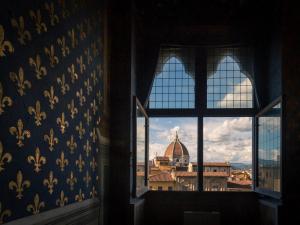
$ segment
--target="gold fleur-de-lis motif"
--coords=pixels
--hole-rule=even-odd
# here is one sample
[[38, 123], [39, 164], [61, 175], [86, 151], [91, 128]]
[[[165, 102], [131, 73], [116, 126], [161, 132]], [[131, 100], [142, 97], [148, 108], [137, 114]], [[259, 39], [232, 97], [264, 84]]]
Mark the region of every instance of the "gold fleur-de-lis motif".
[[53, 193], [54, 185], [57, 185], [58, 183], [58, 179], [54, 177], [53, 172], [54, 171], [50, 171], [49, 174], [49, 176], [46, 180], [46, 177], [43, 181], [43, 185], [48, 187], [49, 190], [48, 190], [51, 195]]
[[65, 167], [69, 164], [69, 160], [65, 158], [65, 155], [63, 151], [62, 151], [60, 155], [60, 156], [61, 157], [56, 159], [56, 163], [60, 168], [61, 171], [64, 171]]
[[100, 64], [96, 66], [97, 73], [99, 74], [99, 78], [101, 79], [102, 78], [103, 70], [102, 65]]
[[101, 121], [101, 119], [99, 115], [96, 121], [96, 124], [99, 125]]
[[64, 17], [64, 19], [68, 17], [70, 14], [70, 13], [66, 8], [65, 0], [58, 0], [59, 3], [61, 7], [61, 14], [63, 19]]
[[60, 46], [63, 58], [64, 57], [65, 57], [70, 54], [70, 50], [68, 46], [66, 45], [66, 41], [64, 36], [62, 38], [58, 38], [57, 41], [57, 42]]
[[5, 169], [4, 167], [5, 163], [10, 163], [12, 160], [12, 155], [9, 153], [7, 153], [3, 154], [3, 150], [4, 152], [2, 143], [0, 140], [0, 172], [4, 170]]
[[77, 30], [78, 28], [80, 40], [84, 40], [86, 38], [86, 34], [84, 30], [84, 26], [83, 23], [81, 23], [77, 25]]
[[72, 99], [70, 104], [67, 105], [68, 108], [71, 114], [71, 118], [74, 119], [76, 114], [78, 113], [78, 109], [75, 107], [74, 100]]
[[103, 71], [102, 64], [100, 64], [96, 66], [97, 74], [98, 72], [100, 79], [102, 77]]
[[86, 99], [84, 95], [83, 96], [83, 92], [82, 87], [79, 92], [77, 90], [76, 95], [79, 99], [80, 105], [81, 106], [83, 106], [84, 102], [86, 102]]
[[95, 87], [98, 81], [98, 79], [96, 75], [96, 71], [94, 69], [91, 73], [91, 77], [93, 81], [93, 84]]
[[15, 135], [17, 140], [18, 140], [17, 143], [18, 147], [22, 147], [24, 145], [23, 142], [25, 139], [26, 138], [30, 138], [31, 136], [31, 134], [29, 130], [23, 130], [24, 126], [22, 121], [23, 120], [19, 119], [18, 118], [17, 127], [11, 127], [10, 126], [9, 131], [11, 135]]
[[0, 201], [0, 224], [3, 224], [4, 222], [4, 217], [7, 216], [5, 217], [10, 217], [12, 213], [11, 212], [10, 210], [6, 209], [2, 211], [2, 204]]
[[86, 69], [86, 67], [84, 63], [83, 62], [83, 58], [81, 55], [80, 57], [76, 59], [77, 64], [78, 64], [80, 69], [80, 73], [83, 74]]
[[58, 143], [58, 138], [54, 137], [54, 131], [51, 127], [49, 135], [47, 134], [44, 135], [44, 141], [47, 141], [49, 145], [49, 150], [52, 151], [54, 150], [54, 145]]
[[4, 112], [4, 108], [7, 106], [12, 106], [13, 102], [11, 98], [7, 96], [3, 96], [3, 89], [1, 81], [0, 83], [0, 115]]
[[93, 157], [92, 161], [90, 163], [90, 167], [91, 167], [94, 172], [97, 166], [97, 163], [94, 157]]
[[95, 42], [94, 41], [91, 45], [92, 50], [93, 54], [93, 57], [95, 57], [99, 55], [99, 51]]
[[90, 116], [90, 112], [88, 108], [85, 114], [84, 112], [84, 117], [86, 120], [87, 125], [88, 127], [90, 123], [92, 119], [92, 117]]
[[31, 116], [32, 115], [34, 114], [35, 116], [34, 115], [35, 123], [38, 127], [39, 126], [41, 125], [41, 121], [46, 119], [46, 113], [42, 111], [41, 110], [41, 106], [39, 101], [36, 101], [36, 105], [35, 108], [31, 106], [28, 107], [28, 112]]
[[89, 187], [89, 184], [91, 180], [91, 176], [89, 175], [89, 171], [86, 171], [86, 175], [87, 176], [83, 177], [84, 182], [86, 183], [86, 187]]
[[73, 64], [69, 67], [68, 68], [68, 73], [70, 74], [71, 78], [71, 82], [74, 83], [76, 79], [77, 81], [78, 77], [78, 74], [76, 73], [74, 64]]
[[82, 172], [83, 168], [85, 165], [85, 163], [83, 159], [82, 160], [82, 156], [80, 153], [79, 158], [79, 159], [75, 161], [75, 162], [79, 169], [79, 172]]
[[71, 135], [70, 140], [67, 141], [67, 145], [70, 150], [70, 153], [73, 154], [75, 149], [77, 148], [77, 144], [74, 139], [74, 137], [75, 136]]
[[92, 57], [90, 53], [90, 48], [88, 48], [84, 51], [84, 55], [85, 54], [87, 59], [87, 63], [88, 65], [91, 64], [92, 60]]
[[55, 26], [55, 24], [59, 23], [59, 18], [55, 13], [54, 5], [52, 1], [50, 4], [50, 5], [47, 3], [45, 3], [45, 9], [49, 12], [50, 22], [51, 26]]
[[9, 53], [13, 53], [14, 51], [13, 45], [12, 45], [10, 41], [5, 40], [5, 33], [4, 29], [2, 25], [0, 25], [0, 57], [2, 57], [6, 56], [5, 52], [8, 51]]
[[62, 207], [68, 202], [68, 198], [66, 197], [65, 196], [64, 191], [61, 191], [60, 194], [60, 198], [56, 200], [56, 205]]
[[11, 71], [9, 75], [11, 80], [16, 83], [18, 90], [18, 92], [20, 95], [21, 96], [25, 95], [25, 89], [28, 88], [28, 89], [31, 88], [31, 82], [30, 82], [24, 78], [24, 72], [22, 67], [20, 67], [18, 72], [18, 76], [16, 73], [12, 72]]
[[82, 193], [81, 187], [79, 191], [79, 192], [75, 197], [75, 201], [79, 202], [83, 201], [85, 197], [84, 193]]
[[32, 10], [31, 9], [29, 13], [32, 20], [34, 20], [36, 28], [37, 33], [40, 34], [43, 32], [47, 32], [47, 28], [45, 23], [42, 20], [42, 18], [40, 10], [37, 10], [36, 12]]
[[98, 105], [97, 107], [96, 101], [97, 100], [93, 99], [93, 102], [90, 103], [93, 114], [93, 116], [94, 114], [95, 116], [98, 109]]
[[65, 75], [63, 74], [62, 73], [62, 77], [58, 77], [57, 80], [58, 85], [60, 85], [61, 92], [64, 96], [66, 93], [66, 92], [70, 90], [70, 86], [66, 83], [65, 79]]
[[9, 184], [9, 189], [12, 190], [16, 189], [16, 194], [17, 192], [16, 198], [20, 199], [24, 196], [23, 195], [24, 188], [29, 188], [31, 184], [29, 180], [24, 180], [23, 182], [23, 175], [21, 171], [20, 170], [17, 172], [16, 181], [10, 181]]
[[26, 44], [25, 40], [31, 41], [31, 35], [29, 31], [25, 29], [25, 25], [23, 16], [20, 16], [18, 20], [18, 22], [16, 18], [11, 19], [11, 23], [13, 27], [17, 29], [17, 33], [19, 37], [18, 38], [18, 42], [19, 40], [20, 44], [24, 45]]
[[88, 96], [89, 94], [90, 96], [90, 94], [92, 91], [92, 85], [91, 87], [89, 77], [85, 82], [84, 80], [84, 84], [86, 88]]
[[97, 96], [99, 105], [102, 105], [103, 99], [102, 95], [100, 89], [96, 95]]
[[90, 196], [91, 198], [95, 198], [97, 195], [98, 194], [94, 185], [91, 192], [90, 191]]
[[81, 120], [79, 126], [77, 124], [76, 129], [77, 130], [79, 134], [79, 138], [82, 139], [84, 134], [85, 134], [85, 128], [84, 130]]
[[73, 48], [77, 47], [78, 43], [78, 41], [76, 37], [76, 34], [73, 28], [72, 30], [68, 31], [68, 36], [69, 36], [71, 40], [71, 44], [72, 48]]
[[67, 127], [69, 127], [69, 125], [68, 121], [65, 120], [65, 116], [64, 111], [61, 116], [62, 117], [58, 117], [56, 121], [59, 126], [60, 124], [60, 129], [62, 134], [64, 134]]
[[68, 182], [66, 183], [70, 185], [70, 190], [73, 190], [74, 188], [75, 183], [77, 183], [77, 178], [74, 176], [73, 171], [71, 171], [70, 176], [66, 181]]
[[96, 143], [97, 137], [96, 130], [94, 127], [93, 129], [90, 133], [90, 137], [92, 138], [93, 143]]
[[33, 204], [31, 204], [27, 205], [27, 208], [26, 208], [28, 212], [30, 212], [34, 215], [38, 214], [39, 213], [40, 213], [41, 208], [44, 208], [45, 206], [45, 202], [41, 201], [40, 203], [40, 199], [38, 194], [36, 194], [34, 198]]
[[59, 102], [59, 100], [57, 96], [55, 96], [54, 89], [54, 88], [55, 87], [51, 86], [49, 91], [47, 90], [44, 91], [44, 96], [47, 98], [49, 98], [50, 108], [53, 109], [54, 109], [54, 105]]
[[40, 173], [42, 164], [46, 164], [46, 158], [43, 156], [41, 156], [40, 149], [37, 147], [35, 151], [35, 156], [30, 155], [30, 156], [27, 157], [27, 160], [30, 165], [33, 161], [34, 163], [34, 167], [35, 167], [34, 171], [38, 173], [39, 171]]
[[44, 50], [45, 50], [45, 54], [49, 57], [50, 62], [50, 66], [53, 67], [59, 63], [59, 59], [58, 58], [55, 54], [54, 46], [52, 45], [51, 44], [50, 48], [45, 47]]
[[86, 153], [87, 158], [91, 152], [92, 149], [91, 146], [89, 142], [89, 140], [87, 140], [85, 145], [84, 146], [84, 150]]
[[29, 58], [29, 62], [30, 66], [33, 66], [36, 74], [37, 79], [42, 79], [42, 76], [46, 76], [47, 75], [47, 71], [45, 67], [41, 65], [41, 59], [39, 53], [38, 55], [37, 53], [35, 61], [33, 58]]

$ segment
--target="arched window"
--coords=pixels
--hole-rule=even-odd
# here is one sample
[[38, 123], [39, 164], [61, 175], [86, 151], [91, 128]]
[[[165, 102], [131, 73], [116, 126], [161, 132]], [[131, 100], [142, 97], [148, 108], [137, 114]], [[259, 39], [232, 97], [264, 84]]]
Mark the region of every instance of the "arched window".
[[242, 58], [240, 51], [233, 49], [214, 49], [208, 52], [207, 77], [207, 108], [253, 108], [253, 90], [252, 83], [249, 77], [249, 62]]
[[[149, 100], [149, 108], [157, 109], [188, 108], [195, 108], [195, 83], [193, 75], [192, 63], [189, 62], [186, 53], [179, 52], [178, 50], [172, 50], [168, 49], [167, 51], [162, 50], [160, 54], [159, 61], [157, 66], [155, 78], [153, 82]], [[183, 62], [184, 59], [186, 59], [184, 63]]]

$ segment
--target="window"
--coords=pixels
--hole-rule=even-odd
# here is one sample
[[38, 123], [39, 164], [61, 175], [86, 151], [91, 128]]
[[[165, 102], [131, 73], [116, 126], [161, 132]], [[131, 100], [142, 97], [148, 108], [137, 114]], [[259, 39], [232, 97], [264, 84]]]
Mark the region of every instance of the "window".
[[163, 187], [162, 186], [158, 186], [157, 190], [160, 191], [164, 190], [163, 189]]
[[[185, 191], [247, 191], [252, 190], [252, 159], [253, 119], [256, 109], [253, 74], [251, 48], [246, 47], [218, 48], [206, 48], [196, 47], [186, 48], [162, 47], [150, 92], [147, 111], [149, 118], [149, 185], [158, 186], [159, 182], [164, 182], [164, 190], [168, 190]], [[171, 143], [176, 143], [176, 139], [180, 140], [179, 146], [185, 145], [189, 155], [181, 154], [179, 158], [171, 154], [165, 154]], [[171, 144], [170, 152], [174, 152], [174, 145]]]
[[[192, 51], [185, 50], [181, 49], [165, 49], [161, 50], [157, 67], [155, 78], [153, 82], [152, 88], [150, 96], [149, 108], [194, 108], [195, 102], [195, 88], [194, 73], [193, 69], [194, 65], [193, 62], [188, 60], [189, 59], [193, 59], [192, 55], [193, 55]], [[183, 64], [183, 59], [188, 59]], [[181, 57], [185, 57], [182, 59]]]
[[258, 165], [257, 170], [258, 182], [257, 186], [258, 190], [264, 192], [268, 192], [278, 194], [281, 190], [281, 104], [280, 100], [278, 100], [273, 103], [264, 109], [257, 117], [257, 139]]
[[173, 188], [164, 188], [169, 191], [173, 189], [174, 186], [179, 191], [193, 191], [197, 190], [198, 183], [197, 170], [193, 169], [193, 165], [197, 164], [197, 118], [177, 117], [151, 117], [149, 120], [149, 158], [150, 162], [149, 171], [149, 185], [155, 186], [163, 182], [167, 186]]
[[135, 171], [135, 184], [134, 188], [135, 196], [139, 196], [144, 193], [147, 189], [147, 176], [148, 170], [146, 164], [147, 166], [148, 154], [148, 140], [147, 136], [148, 118], [143, 108], [139, 102], [137, 98], [134, 98], [134, 113], [135, 131], [134, 129], [136, 140], [134, 148], [135, 148], [134, 153], [134, 158], [136, 166]]
[[204, 190], [212, 191], [217, 189], [219, 191], [248, 191], [252, 190], [252, 117], [205, 117], [203, 121], [203, 140], [204, 146], [203, 150], [204, 164], [203, 180]]
[[246, 61], [242, 55], [242, 49], [213, 48], [208, 51], [207, 78], [207, 108], [253, 108], [253, 100], [252, 102], [253, 94], [252, 85], [250, 79], [246, 76], [247, 72], [242, 69], [241, 66], [250, 64]]

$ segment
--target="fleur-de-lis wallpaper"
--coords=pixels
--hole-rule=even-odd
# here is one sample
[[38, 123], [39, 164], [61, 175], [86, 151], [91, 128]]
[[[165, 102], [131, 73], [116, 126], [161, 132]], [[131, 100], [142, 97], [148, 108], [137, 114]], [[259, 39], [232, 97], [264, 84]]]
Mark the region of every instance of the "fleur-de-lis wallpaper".
[[101, 47], [103, 36], [103, 24], [101, 4], [97, 1], [68, 0], [22, 1], [12, 0], [5, 3], [0, 18], [0, 169], [0, 224], [77, 202], [83, 201], [90, 198], [97, 198], [100, 192], [97, 170], [101, 163], [97, 162], [99, 145], [97, 132], [104, 108], [98, 94], [104, 92], [103, 78], [96, 72], [99, 68], [103, 68], [103, 52]]

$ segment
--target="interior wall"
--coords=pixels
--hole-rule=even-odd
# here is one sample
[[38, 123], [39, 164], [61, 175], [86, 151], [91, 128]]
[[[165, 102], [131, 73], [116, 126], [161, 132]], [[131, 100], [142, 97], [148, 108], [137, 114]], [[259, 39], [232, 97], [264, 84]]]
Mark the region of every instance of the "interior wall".
[[[108, 131], [108, 112], [103, 102], [107, 101], [108, 82], [104, 74], [103, 31], [103, 10], [101, 2], [93, 1], [65, 0], [53, 1], [12, 1], [1, 2], [0, 25], [0, 85], [0, 181], [1, 185], [0, 200], [0, 224], [6, 222], [51, 210], [78, 202], [93, 198], [97, 199], [99, 194], [103, 195], [103, 189], [105, 185], [103, 166], [106, 162], [109, 136]], [[101, 154], [104, 158], [100, 159]]]
[[300, 71], [300, 50], [299, 43], [300, 35], [298, 25], [300, 22], [300, 17], [298, 12], [300, 7], [299, 2], [288, 0], [283, 2], [283, 18], [282, 35], [283, 33], [282, 42], [283, 43], [282, 50], [282, 65], [283, 87], [283, 91], [285, 102], [283, 107], [284, 119], [284, 138], [283, 142], [284, 148], [283, 181], [283, 199], [284, 203], [283, 208], [283, 215], [281, 219], [282, 224], [288, 224], [295, 225], [300, 223], [299, 210], [299, 205], [300, 197], [299, 190], [300, 180], [297, 178], [300, 172], [300, 168], [299, 164], [300, 160], [299, 148], [300, 144], [300, 104], [299, 100], [300, 92], [300, 81], [299, 77]]
[[249, 192], [250, 193], [214, 192], [201, 192], [203, 193], [195, 192], [148, 192], [146, 195], [146, 201], [145, 212], [146, 216], [145, 220], [147, 225], [154, 225], [158, 224], [171, 225], [182, 225], [183, 221], [184, 211], [200, 211], [211, 212], [213, 211], [220, 212], [221, 222], [222, 225], [249, 225], [258, 224], [258, 202], [255, 193]]

